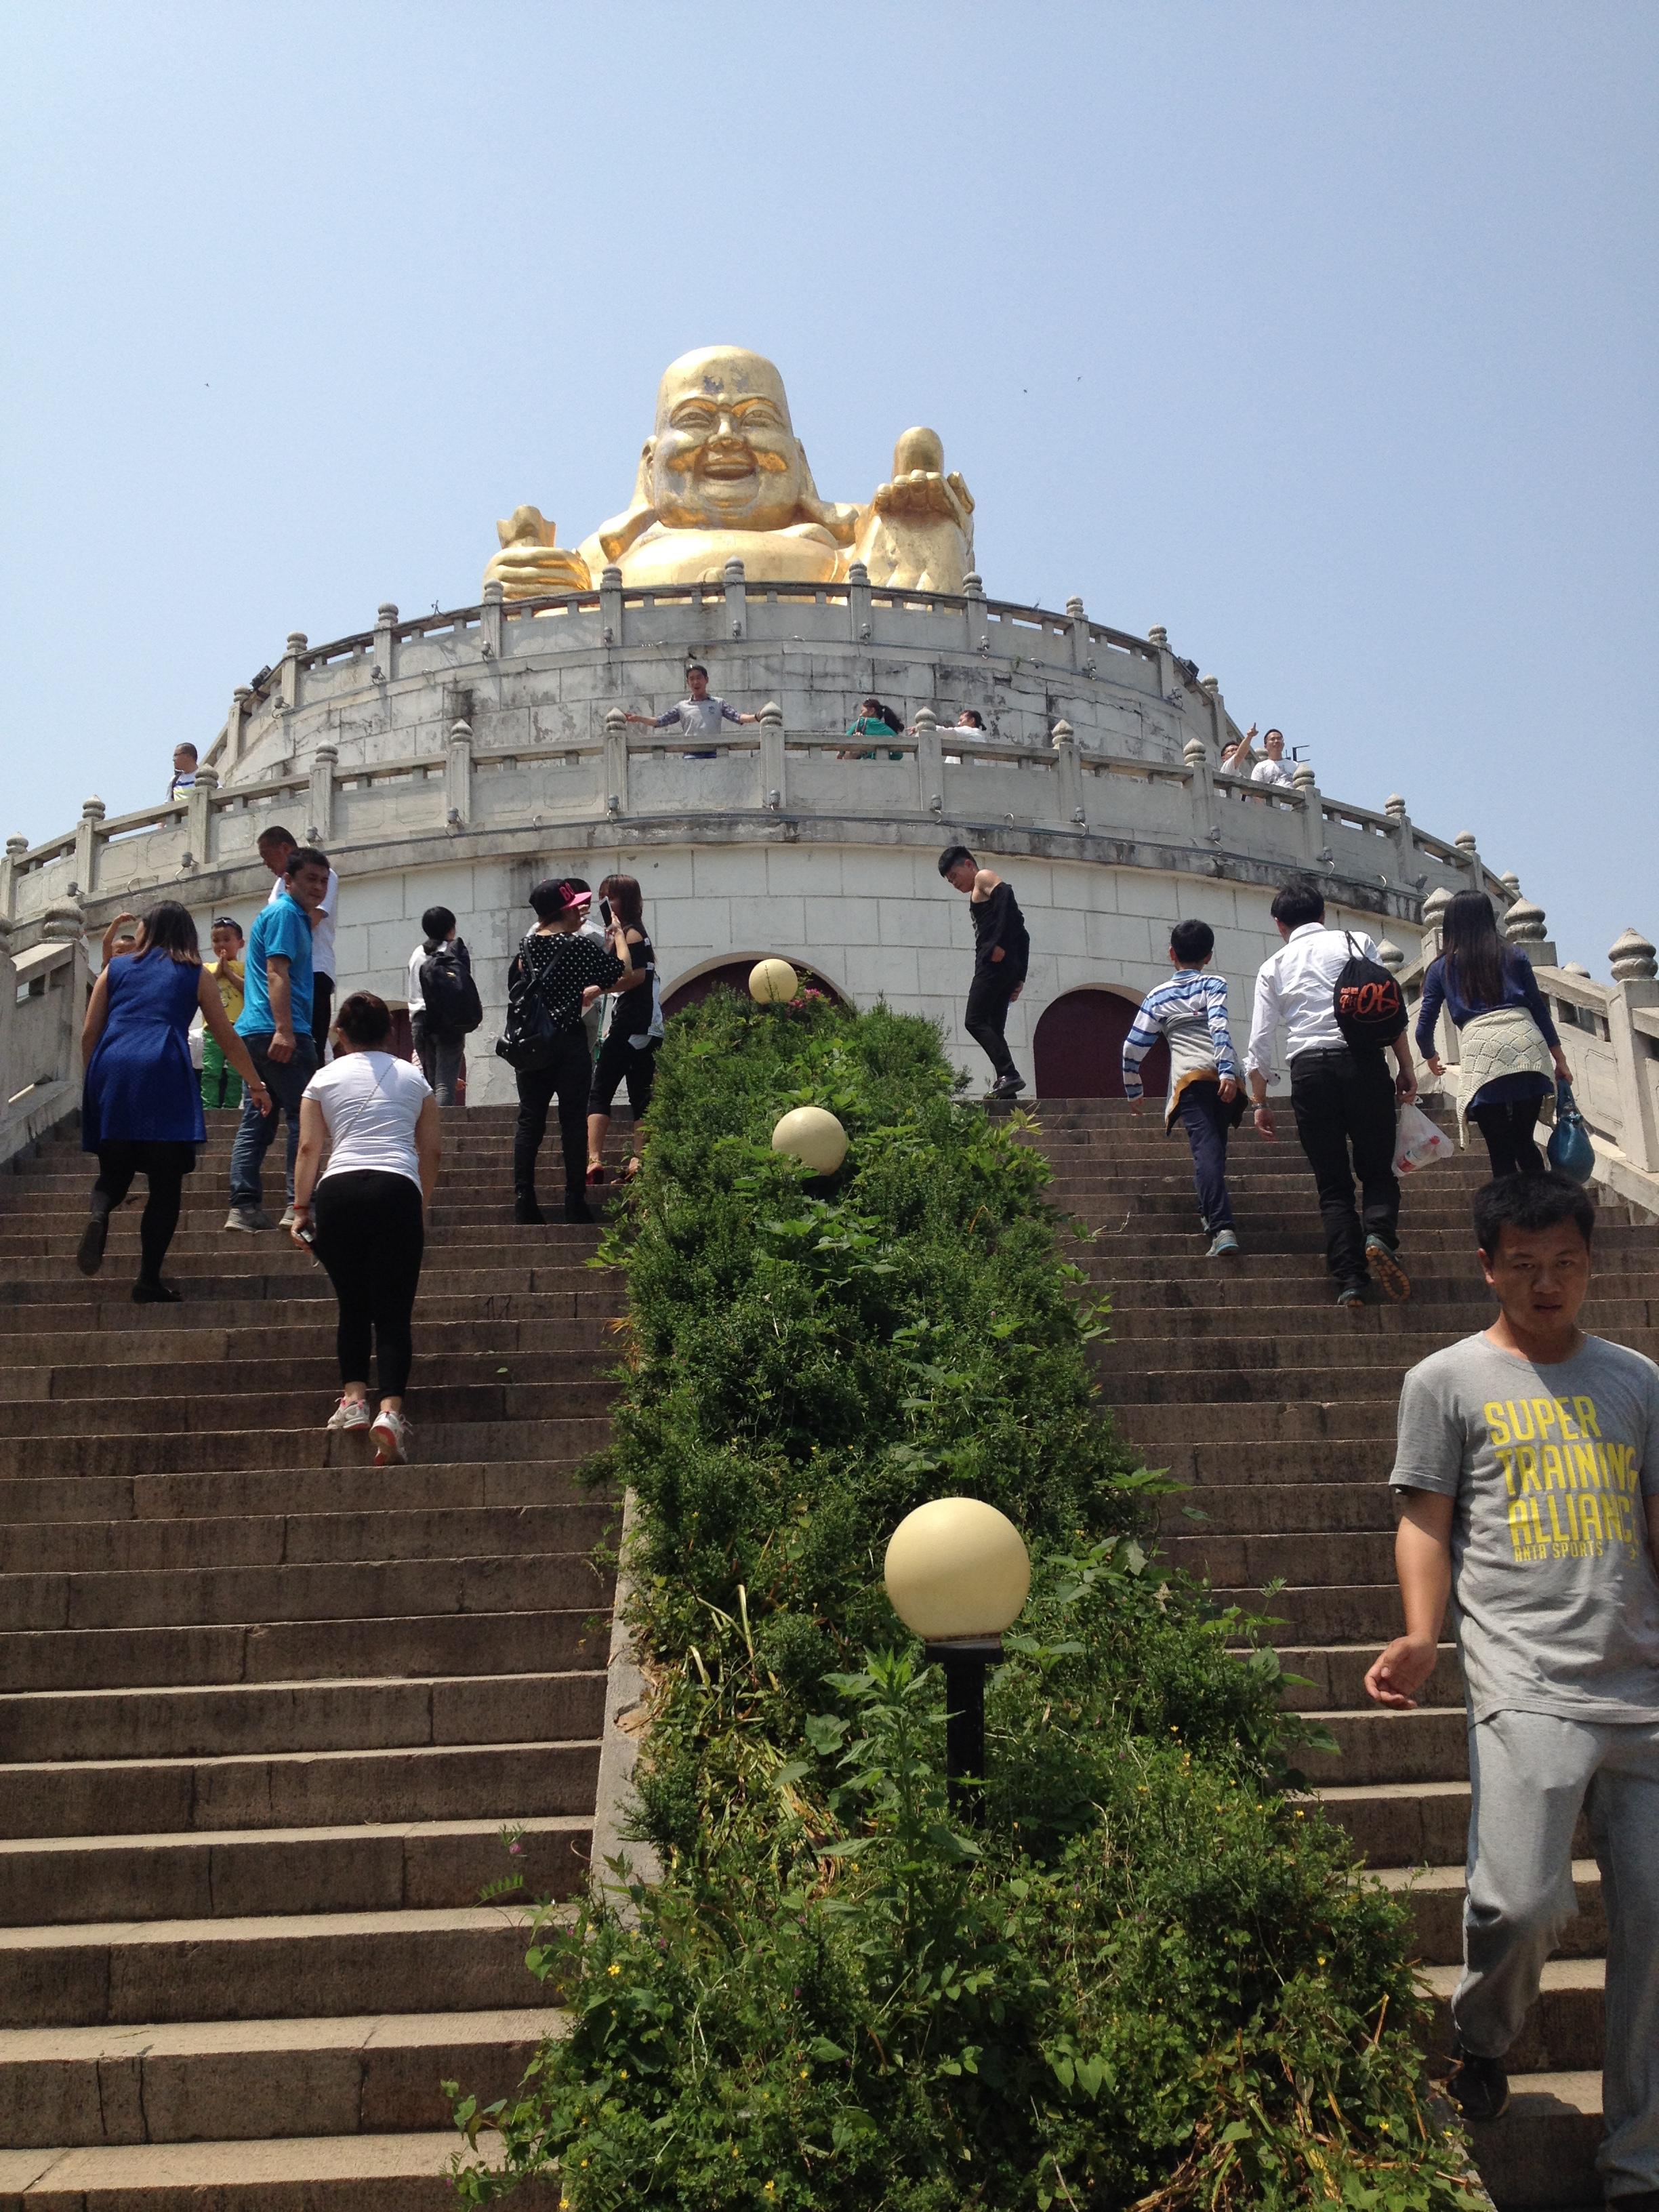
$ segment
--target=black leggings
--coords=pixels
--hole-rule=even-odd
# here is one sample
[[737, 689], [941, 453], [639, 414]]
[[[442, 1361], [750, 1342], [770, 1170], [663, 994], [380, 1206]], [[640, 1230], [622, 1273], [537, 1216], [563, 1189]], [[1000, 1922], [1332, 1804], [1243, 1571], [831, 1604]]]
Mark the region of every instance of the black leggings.
[[1006, 962], [975, 969], [964, 1015], [964, 1028], [989, 1059], [998, 1081], [1017, 1076], [1018, 1072], [1004, 1036], [1012, 993], [1024, 980], [1024, 972]]
[[93, 1210], [111, 1212], [125, 1200], [137, 1173], [145, 1174], [149, 1195], [140, 1223], [141, 1265], [139, 1279], [149, 1285], [159, 1281], [161, 1267], [179, 1221], [184, 1177], [193, 1170], [196, 1159], [195, 1146], [186, 1143], [116, 1141], [98, 1147], [100, 1173], [93, 1190]]
[[625, 1083], [631, 1113], [635, 1122], [641, 1119], [648, 1106], [653, 1085], [657, 1048], [655, 1043], [639, 1048], [613, 1030], [602, 1042], [593, 1073], [588, 1112], [609, 1116], [618, 1084]]
[[1542, 1103], [1541, 1096], [1527, 1099], [1474, 1106], [1468, 1115], [1478, 1127], [1487, 1147], [1492, 1174], [1494, 1178], [1517, 1173], [1543, 1173], [1546, 1161], [1534, 1139], [1534, 1129]]
[[562, 1033], [549, 1065], [516, 1073], [520, 1109], [514, 1143], [514, 1182], [516, 1197], [534, 1198], [537, 1160], [545, 1131], [550, 1104], [556, 1093], [567, 1196], [585, 1200], [586, 1149], [586, 1121], [592, 1074], [592, 1061], [585, 1030], [579, 1026]]
[[410, 1321], [422, 1267], [424, 1236], [421, 1188], [404, 1174], [360, 1170], [325, 1176], [317, 1184], [313, 1197], [317, 1253], [334, 1285], [338, 1303], [337, 1345], [342, 1382], [368, 1383], [372, 1343], [378, 1350], [380, 1396], [400, 1397], [406, 1392], [412, 1358]]

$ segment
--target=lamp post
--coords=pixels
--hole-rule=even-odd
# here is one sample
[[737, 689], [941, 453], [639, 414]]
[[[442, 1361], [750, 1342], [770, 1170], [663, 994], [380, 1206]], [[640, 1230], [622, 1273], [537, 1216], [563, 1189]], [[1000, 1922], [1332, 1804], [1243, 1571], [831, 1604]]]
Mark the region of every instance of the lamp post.
[[929, 1660], [939, 1663], [945, 1679], [947, 1708], [946, 1763], [951, 1807], [972, 1820], [981, 1816], [981, 1790], [985, 1768], [985, 1685], [987, 1672], [1002, 1656], [1002, 1633], [1018, 1618], [1030, 1592], [1030, 1561], [1023, 1539], [1008, 1517], [983, 1501], [957, 1496], [929, 1501], [904, 1517], [890, 1540], [884, 1564], [887, 1595], [902, 1622], [924, 1641]]

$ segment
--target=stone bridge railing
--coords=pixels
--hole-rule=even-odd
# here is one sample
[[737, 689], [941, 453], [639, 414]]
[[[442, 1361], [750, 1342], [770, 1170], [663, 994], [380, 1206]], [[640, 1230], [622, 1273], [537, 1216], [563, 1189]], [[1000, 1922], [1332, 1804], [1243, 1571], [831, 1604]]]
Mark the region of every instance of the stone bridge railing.
[[9, 932], [0, 927], [0, 1164], [11, 1159], [50, 1131], [79, 1105], [81, 1082], [80, 1036], [88, 995], [88, 957], [84, 940], [72, 915], [54, 921], [34, 948], [13, 955]]

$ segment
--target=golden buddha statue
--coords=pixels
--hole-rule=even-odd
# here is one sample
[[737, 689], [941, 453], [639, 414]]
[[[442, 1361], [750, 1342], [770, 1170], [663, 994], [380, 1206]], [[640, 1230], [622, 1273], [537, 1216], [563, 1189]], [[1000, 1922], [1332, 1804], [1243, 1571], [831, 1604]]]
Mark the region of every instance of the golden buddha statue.
[[781, 377], [773, 363], [741, 348], [710, 347], [690, 352], [669, 366], [659, 388], [654, 430], [641, 451], [632, 501], [574, 550], [556, 546], [555, 528], [534, 507], [522, 507], [497, 527], [501, 548], [485, 571], [485, 581], [500, 581], [508, 599], [587, 587], [611, 564], [633, 587], [721, 581], [727, 561], [740, 558], [750, 580], [815, 582], [843, 581], [854, 560], [864, 561], [872, 584], [959, 592], [972, 565], [972, 500], [959, 474], [945, 474], [941, 441], [928, 428], [908, 429], [896, 447], [893, 475], [864, 506], [840, 506], [820, 500], [803, 447], [793, 431]]

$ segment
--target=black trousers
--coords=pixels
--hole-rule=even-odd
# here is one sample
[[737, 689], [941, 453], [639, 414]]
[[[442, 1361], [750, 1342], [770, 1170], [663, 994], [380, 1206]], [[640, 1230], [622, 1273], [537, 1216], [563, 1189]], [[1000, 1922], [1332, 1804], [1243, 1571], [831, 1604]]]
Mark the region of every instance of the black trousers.
[[[1367, 1235], [1379, 1235], [1392, 1249], [1397, 1242], [1400, 1187], [1392, 1166], [1396, 1123], [1395, 1091], [1382, 1051], [1353, 1051], [1346, 1047], [1300, 1053], [1291, 1064], [1292, 1110], [1302, 1146], [1316, 1176], [1329, 1271], [1343, 1287], [1362, 1285], [1368, 1279], [1364, 1245]], [[1364, 1220], [1355, 1208], [1354, 1177], [1360, 1184]]]
[[137, 1173], [146, 1176], [149, 1194], [140, 1224], [140, 1280], [152, 1285], [159, 1280], [161, 1264], [176, 1230], [181, 1207], [183, 1180], [196, 1166], [196, 1147], [187, 1142], [113, 1142], [101, 1144], [97, 1152], [100, 1170], [93, 1192], [93, 1210], [112, 1212], [124, 1201]]
[[1516, 1173], [1543, 1173], [1546, 1161], [1534, 1139], [1534, 1130], [1543, 1101], [1541, 1095], [1532, 1098], [1474, 1106], [1468, 1117], [1476, 1124], [1486, 1143], [1493, 1178]]
[[975, 969], [968, 997], [963, 1024], [969, 1034], [987, 1054], [1000, 1081], [1018, 1073], [1004, 1036], [1012, 995], [1024, 979], [1024, 972], [1006, 962]]
[[342, 1382], [369, 1382], [371, 1350], [378, 1350], [380, 1395], [404, 1395], [412, 1362], [411, 1317], [422, 1267], [424, 1235], [421, 1188], [405, 1175], [388, 1171], [357, 1170], [324, 1176], [314, 1189], [316, 1252], [333, 1283], [338, 1304], [337, 1347]]
[[553, 1060], [540, 1068], [516, 1071], [520, 1107], [514, 1142], [514, 1184], [516, 1197], [534, 1197], [538, 1158], [545, 1131], [550, 1105], [556, 1096], [567, 1196], [585, 1200], [586, 1150], [586, 1121], [593, 1068], [586, 1032], [580, 1025], [563, 1035]]
[[321, 1066], [326, 1060], [334, 990], [334, 979], [315, 973], [313, 980], [313, 1015], [311, 1032], [316, 1048], [318, 1066]]
[[654, 1081], [657, 1045], [638, 1048], [613, 1030], [602, 1042], [592, 1073], [589, 1112], [610, 1115], [618, 1084], [625, 1084], [631, 1112], [635, 1123], [643, 1116], [649, 1104]]

